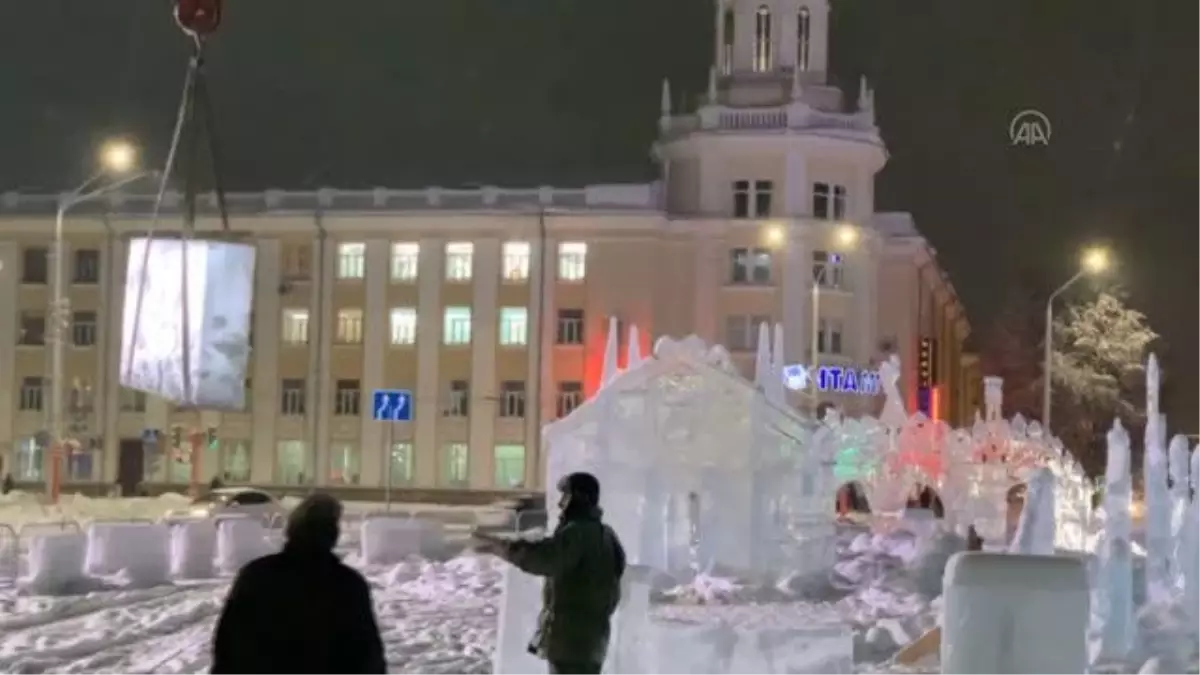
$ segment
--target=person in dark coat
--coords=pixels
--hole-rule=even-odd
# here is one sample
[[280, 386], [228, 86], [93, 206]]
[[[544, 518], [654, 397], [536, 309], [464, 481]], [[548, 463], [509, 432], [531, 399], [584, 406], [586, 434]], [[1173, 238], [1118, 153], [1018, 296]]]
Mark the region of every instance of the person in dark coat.
[[543, 602], [536, 633], [529, 646], [529, 651], [548, 661], [550, 673], [599, 674], [609, 646], [610, 619], [620, 600], [620, 581], [626, 566], [625, 552], [615, 532], [602, 522], [602, 513], [599, 507], [600, 487], [598, 480], [589, 473], [572, 473], [560, 481], [559, 521], [552, 535], [539, 540], [511, 540], [480, 532], [475, 535], [482, 541], [479, 550], [496, 554], [527, 573], [544, 577]]
[[387, 673], [387, 665], [368, 583], [358, 572], [343, 564], [332, 551], [338, 539], [342, 506], [334, 497], [316, 492], [302, 501], [289, 517], [286, 529], [286, 542], [282, 551], [250, 562], [237, 574], [216, 627], [213, 645], [212, 673]]

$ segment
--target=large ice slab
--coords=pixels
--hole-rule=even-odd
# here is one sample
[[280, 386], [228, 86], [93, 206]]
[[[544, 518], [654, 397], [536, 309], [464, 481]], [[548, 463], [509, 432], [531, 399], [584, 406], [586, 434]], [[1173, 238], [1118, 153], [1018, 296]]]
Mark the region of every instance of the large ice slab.
[[170, 544], [171, 558], [171, 576], [177, 579], [206, 579], [215, 576], [214, 562], [216, 547], [217, 531], [215, 523], [209, 520], [179, 522], [172, 527]]
[[96, 575], [108, 575], [124, 572], [130, 582], [140, 586], [151, 586], [164, 583], [169, 579], [170, 555], [168, 526], [147, 522], [97, 522], [89, 526], [87, 534], [87, 553], [86, 560], [88, 573]]
[[1082, 559], [1072, 557], [967, 552], [955, 555], [947, 567], [944, 579], [943, 631], [941, 649], [942, 673], [1085, 673], [1088, 665], [1086, 634], [1090, 600], [1087, 573]]
[[439, 551], [445, 544], [444, 526], [440, 522], [406, 516], [396, 517], [380, 514], [368, 516], [362, 523], [360, 542], [362, 559], [367, 564], [392, 564], [400, 562], [411, 556], [428, 556]]
[[652, 623], [650, 633], [651, 648], [650, 668], [639, 672], [685, 675], [712, 673], [743, 675], [769, 673], [853, 673], [853, 638], [848, 628], [839, 626], [815, 626], [810, 628], [742, 629], [723, 623], [699, 625], [665, 621]]
[[[119, 375], [121, 385], [150, 393], [176, 404], [214, 409], [242, 410], [244, 406], [256, 248], [250, 245], [219, 241], [135, 238], [129, 244]], [[188, 373], [185, 379], [183, 355], [185, 341], [184, 298], [187, 302]]]
[[82, 591], [85, 579], [84, 564], [87, 543], [84, 534], [75, 532], [35, 536], [30, 543], [29, 560], [29, 574], [18, 582], [20, 587], [27, 592], [38, 595], [56, 595]]
[[528, 651], [528, 646], [535, 633], [541, 601], [542, 580], [523, 572], [514, 566], [507, 565], [502, 573], [500, 606], [498, 620], [496, 645], [493, 655], [493, 673], [499, 675], [545, 673], [547, 669], [546, 663]]
[[217, 534], [217, 567], [222, 574], [235, 574], [245, 565], [255, 559], [270, 553], [271, 546], [268, 541], [267, 531], [260, 520], [249, 518], [229, 518], [219, 520]]

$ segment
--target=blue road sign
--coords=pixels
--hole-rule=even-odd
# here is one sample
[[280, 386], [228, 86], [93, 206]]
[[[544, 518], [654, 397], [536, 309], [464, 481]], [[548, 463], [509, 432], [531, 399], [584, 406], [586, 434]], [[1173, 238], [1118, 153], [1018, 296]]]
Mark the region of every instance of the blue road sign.
[[410, 390], [386, 390], [380, 389], [373, 392], [372, 410], [373, 420], [378, 421], [405, 422], [412, 421], [413, 416], [412, 407], [412, 394]]

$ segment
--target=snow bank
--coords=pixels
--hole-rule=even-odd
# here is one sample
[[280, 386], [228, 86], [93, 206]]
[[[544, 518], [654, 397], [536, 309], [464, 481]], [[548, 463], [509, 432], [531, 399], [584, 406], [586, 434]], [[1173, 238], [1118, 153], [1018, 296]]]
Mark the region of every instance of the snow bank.
[[152, 498], [90, 498], [79, 494], [63, 495], [57, 505], [42, 504], [43, 495], [18, 492], [14, 492], [0, 497], [0, 522], [10, 525], [18, 531], [27, 524], [56, 523], [74, 520], [82, 525], [101, 520], [157, 520], [173, 510], [184, 509], [191, 503], [190, 497], [171, 493]]
[[266, 529], [261, 521], [257, 519], [240, 517], [219, 519], [217, 529], [217, 565], [221, 574], [235, 574], [246, 564], [271, 552], [271, 547], [268, 541]]
[[942, 622], [941, 672], [974, 673], [1080, 673], [1088, 671], [1088, 655], [1086, 635], [1090, 600], [1087, 571], [1081, 559], [1066, 557], [971, 552], [955, 555], [946, 569], [944, 585], [944, 614]]
[[367, 516], [362, 524], [360, 541], [362, 561], [366, 564], [395, 564], [411, 556], [426, 556], [439, 552], [446, 543], [443, 523], [418, 518], [379, 516]]
[[75, 592], [79, 592], [84, 585], [84, 565], [87, 542], [84, 534], [75, 532], [35, 536], [30, 543], [29, 561], [29, 575], [19, 581], [20, 587], [30, 593], [38, 595], [57, 595]]
[[203, 579], [215, 577], [214, 561], [216, 550], [217, 532], [216, 523], [210, 520], [180, 521], [172, 526], [170, 546], [171, 560], [170, 567], [171, 577], [178, 579]]

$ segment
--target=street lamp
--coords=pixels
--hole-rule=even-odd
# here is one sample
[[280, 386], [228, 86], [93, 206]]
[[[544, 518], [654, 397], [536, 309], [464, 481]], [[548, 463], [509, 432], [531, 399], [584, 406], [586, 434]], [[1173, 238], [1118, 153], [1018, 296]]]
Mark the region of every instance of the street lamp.
[[[65, 440], [64, 419], [64, 382], [65, 334], [70, 315], [69, 300], [65, 297], [66, 273], [64, 247], [64, 222], [67, 211], [75, 205], [103, 195], [154, 173], [144, 172], [128, 175], [136, 166], [137, 150], [130, 142], [115, 139], [102, 146], [99, 156], [100, 169], [76, 188], [59, 199], [56, 216], [54, 234], [52, 293], [50, 309], [52, 338], [50, 414], [48, 428], [53, 448], [61, 448]], [[97, 186], [105, 177], [110, 177], [111, 182]]]
[[[827, 277], [829, 269], [840, 263], [840, 254], [835, 252], [829, 254], [824, 263], [815, 271], [813, 278], [811, 303], [812, 307], [810, 346], [810, 368], [815, 369], [819, 368], [820, 306], [821, 288], [830, 281]], [[839, 224], [833, 232], [833, 239], [835, 246], [838, 250], [845, 250], [850, 249], [857, 245], [860, 237], [859, 230], [850, 224]], [[809, 380], [810, 391], [815, 400], [817, 393], [817, 377], [810, 375]]]
[[1095, 246], [1085, 250], [1081, 259], [1079, 270], [1069, 279], [1050, 295], [1047, 301], [1045, 315], [1042, 426], [1050, 434], [1052, 384], [1052, 348], [1053, 308], [1054, 300], [1086, 275], [1100, 275], [1110, 268], [1110, 254], [1106, 248]]

